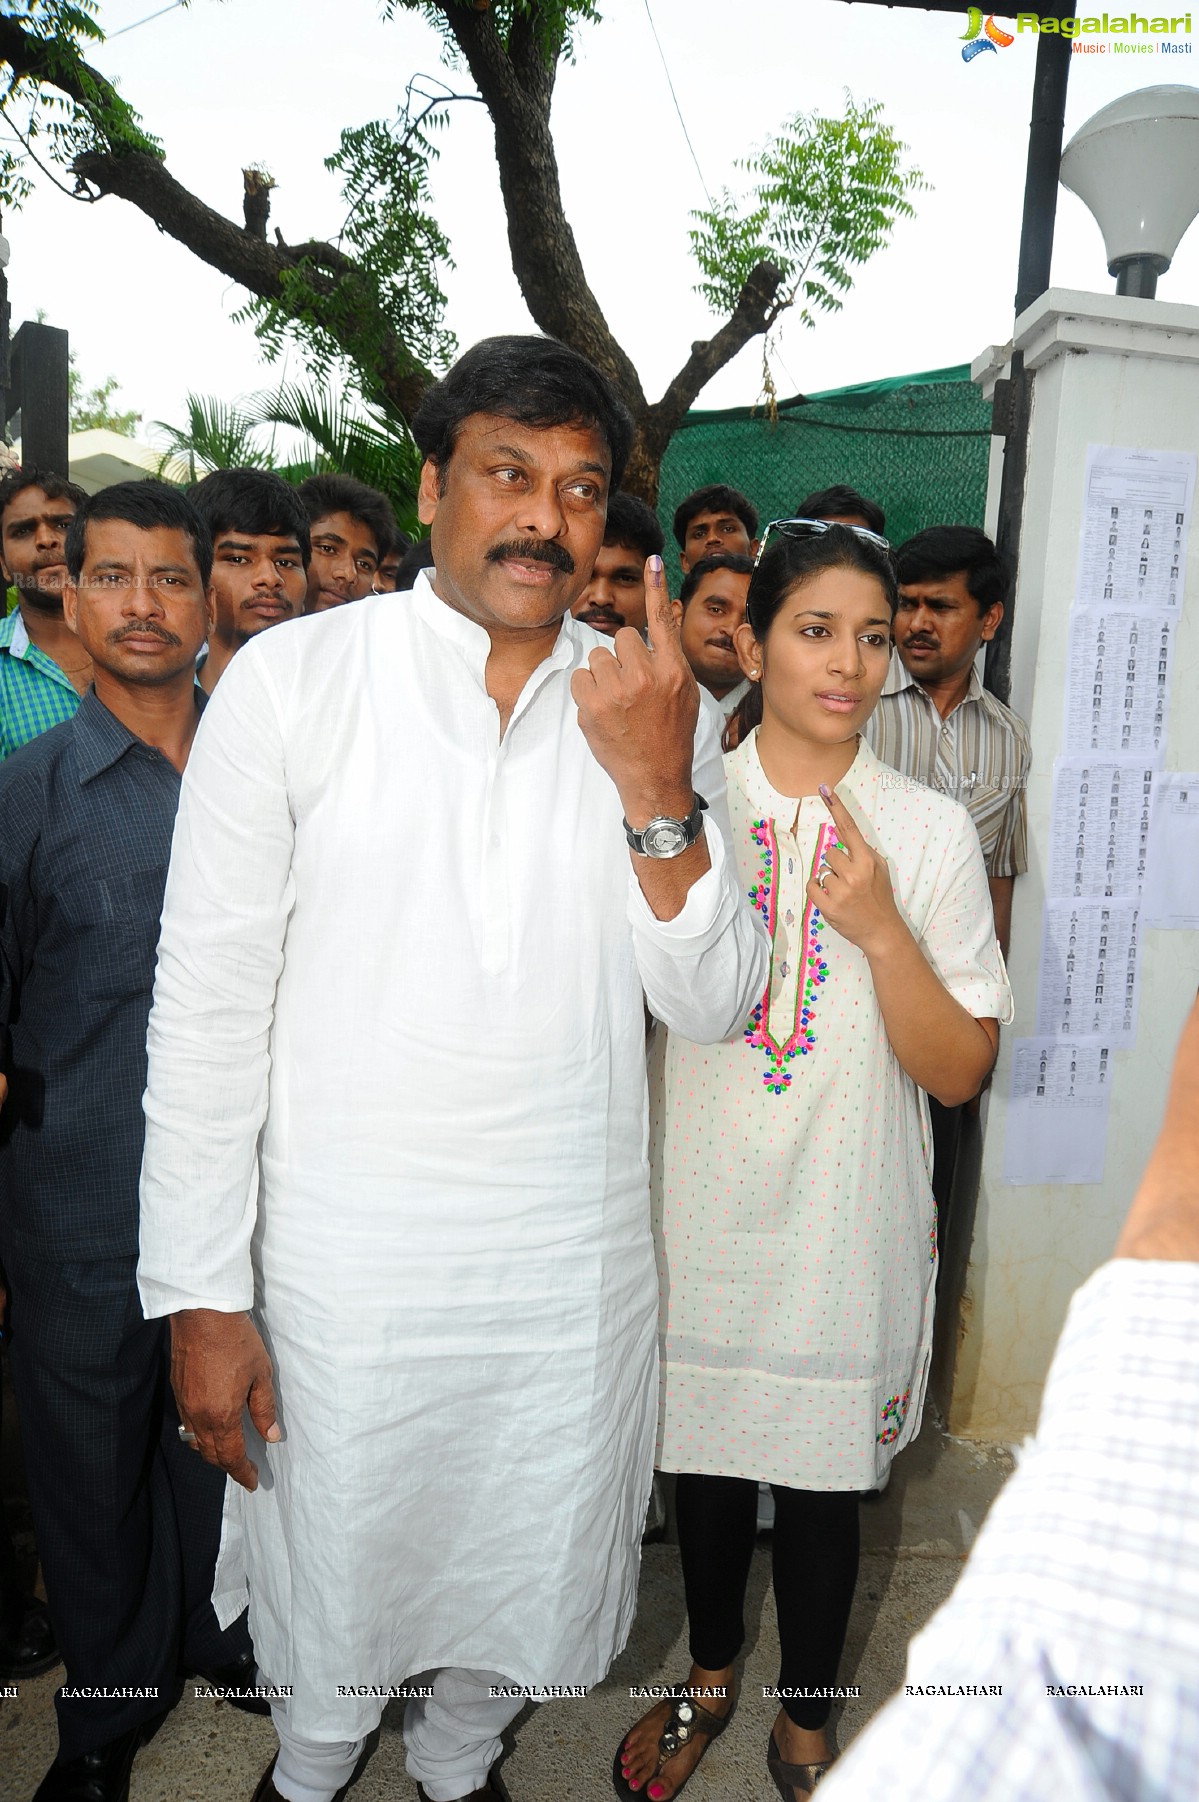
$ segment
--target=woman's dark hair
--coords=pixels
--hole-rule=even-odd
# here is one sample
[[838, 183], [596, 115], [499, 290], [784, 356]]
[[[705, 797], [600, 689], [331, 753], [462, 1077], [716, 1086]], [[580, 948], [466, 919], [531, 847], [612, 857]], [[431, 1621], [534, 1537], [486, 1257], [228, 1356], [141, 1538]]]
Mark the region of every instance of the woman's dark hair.
[[498, 335], [479, 341], [456, 361], [447, 374], [426, 393], [411, 423], [412, 434], [423, 457], [436, 463], [442, 490], [461, 426], [472, 415], [489, 412], [535, 429], [581, 424], [595, 427], [607, 443], [611, 459], [610, 490], [619, 486], [633, 441], [633, 419], [609, 381], [581, 354], [552, 337], [529, 335]]
[[142, 530], [150, 530], [161, 527], [180, 530], [189, 538], [203, 588], [209, 585], [213, 560], [212, 538], [208, 526], [188, 497], [178, 489], [155, 480], [143, 480], [111, 485], [86, 498], [72, 518], [64, 543], [64, 558], [72, 582], [77, 583], [81, 575], [86, 551], [86, 534], [89, 523], [116, 520], [127, 522]]
[[[824, 533], [796, 538], [780, 532], [766, 544], [752, 575], [747, 596], [747, 619], [759, 643], [765, 645], [771, 626], [784, 603], [797, 587], [825, 570], [842, 568], [857, 570], [878, 580], [893, 619], [898, 605], [898, 589], [892, 555], [847, 527], [833, 524]], [[753, 681], [727, 722], [722, 741], [724, 750], [733, 750], [762, 719], [762, 694], [760, 681]]]

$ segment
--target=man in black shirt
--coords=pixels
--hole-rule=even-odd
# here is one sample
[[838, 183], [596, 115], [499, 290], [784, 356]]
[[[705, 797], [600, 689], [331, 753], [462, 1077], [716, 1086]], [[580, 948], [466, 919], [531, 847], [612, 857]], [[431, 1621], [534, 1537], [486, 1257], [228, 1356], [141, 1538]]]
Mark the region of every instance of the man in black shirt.
[[125, 1802], [134, 1754], [175, 1699], [188, 1669], [243, 1690], [254, 1683], [254, 1664], [244, 1617], [222, 1632], [210, 1603], [225, 1480], [182, 1443], [170, 1389], [165, 1324], [142, 1317], [135, 1278], [148, 1016], [163, 895], [180, 782], [203, 703], [192, 673], [205, 636], [212, 558], [211, 534], [188, 500], [158, 483], [130, 483], [104, 490], [81, 507], [67, 535], [64, 616], [94, 663], [94, 682], [74, 717], [20, 749], [0, 769], [0, 1062], [8, 1084], [0, 1119], [0, 1257], [9, 1279], [13, 1377], [23, 1424], [30, 1495], [50, 1609], [68, 1672], [57, 1698], [59, 1750], [34, 1802]]

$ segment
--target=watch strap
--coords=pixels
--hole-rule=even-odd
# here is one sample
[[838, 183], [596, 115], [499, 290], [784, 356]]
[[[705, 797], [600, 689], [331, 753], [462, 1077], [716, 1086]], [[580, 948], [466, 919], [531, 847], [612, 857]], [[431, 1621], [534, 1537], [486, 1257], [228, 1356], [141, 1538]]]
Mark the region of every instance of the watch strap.
[[[680, 851], [687, 849], [696, 841], [702, 828], [702, 815], [709, 808], [706, 799], [693, 790], [694, 803], [690, 814], [683, 820], [671, 819], [670, 823], [681, 826], [686, 835], [685, 842]], [[644, 847], [644, 835], [651, 827], [663, 823], [669, 816], [658, 816], [640, 830], [632, 828], [626, 817], [622, 820], [627, 840], [631, 848], [640, 855], [646, 855]]]

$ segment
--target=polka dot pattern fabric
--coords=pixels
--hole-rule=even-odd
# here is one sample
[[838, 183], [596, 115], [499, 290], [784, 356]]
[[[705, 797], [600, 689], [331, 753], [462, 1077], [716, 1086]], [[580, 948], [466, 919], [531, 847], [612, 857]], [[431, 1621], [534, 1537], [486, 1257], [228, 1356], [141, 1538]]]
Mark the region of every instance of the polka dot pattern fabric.
[[[819, 798], [789, 799], [773, 791], [761, 767], [754, 734], [726, 758], [730, 809], [743, 887], [762, 894], [763, 844], [770, 844], [774, 951], [768, 989], [743, 1035], [727, 1044], [700, 1047], [657, 1028], [651, 1056], [653, 1204], [660, 1284], [661, 1380], [659, 1466], [667, 1470], [738, 1476], [814, 1490], [869, 1489], [918, 1428], [929, 1360], [936, 1267], [928, 1103], [891, 1051], [865, 956], [809, 908], [805, 887], [830, 816]], [[867, 840], [888, 859], [899, 908], [941, 980], [973, 1016], [1011, 1020], [1011, 1003], [977, 833], [960, 803], [887, 769], [861, 741], [855, 763], [837, 788]], [[767, 1081], [769, 1054], [763, 1047], [763, 1018], [786, 1033], [810, 994], [814, 954], [824, 966], [801, 1052], [789, 1061], [790, 1082]]]

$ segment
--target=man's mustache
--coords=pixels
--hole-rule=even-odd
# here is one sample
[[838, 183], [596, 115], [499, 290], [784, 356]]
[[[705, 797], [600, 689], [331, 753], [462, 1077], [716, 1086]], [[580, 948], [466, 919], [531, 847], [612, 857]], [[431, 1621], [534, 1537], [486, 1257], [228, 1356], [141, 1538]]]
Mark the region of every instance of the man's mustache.
[[575, 561], [565, 547], [552, 540], [529, 539], [518, 541], [509, 541], [492, 547], [486, 554], [486, 560], [497, 563], [503, 561], [542, 562], [557, 570], [569, 575], [575, 572]]
[[904, 648], [910, 648], [917, 647], [933, 649], [937, 648], [936, 642], [920, 636], [911, 636], [904, 640]]
[[153, 636], [172, 646], [181, 646], [181, 639], [151, 621], [133, 623], [109, 634], [107, 640], [108, 644], [118, 644], [130, 636]]

